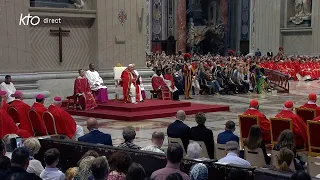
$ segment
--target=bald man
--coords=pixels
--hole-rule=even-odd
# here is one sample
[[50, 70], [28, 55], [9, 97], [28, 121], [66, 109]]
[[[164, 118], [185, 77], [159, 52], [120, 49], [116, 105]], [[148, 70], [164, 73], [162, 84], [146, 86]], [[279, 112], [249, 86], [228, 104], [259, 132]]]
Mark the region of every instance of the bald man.
[[109, 145], [112, 146], [112, 142], [111, 135], [109, 134], [104, 133], [98, 130], [99, 125], [96, 119], [94, 118], [89, 118], [87, 121], [87, 128], [90, 132], [89, 133], [84, 135], [84, 136], [78, 138], [78, 141], [90, 143], [97, 144]]
[[190, 136], [189, 138], [190, 131], [190, 127], [183, 123], [185, 122], [182, 122], [186, 119], [186, 115], [185, 111], [181, 110], [179, 110], [176, 115], [176, 118], [177, 120], [169, 125], [167, 129], [167, 131], [168, 137], [175, 138], [180, 138], [182, 141], [184, 145], [185, 150], [187, 149], [189, 142]]

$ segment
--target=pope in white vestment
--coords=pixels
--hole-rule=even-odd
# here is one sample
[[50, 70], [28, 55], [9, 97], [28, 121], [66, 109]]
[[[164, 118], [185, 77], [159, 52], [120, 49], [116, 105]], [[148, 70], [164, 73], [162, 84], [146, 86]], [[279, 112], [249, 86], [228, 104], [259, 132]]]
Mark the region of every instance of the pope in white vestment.
[[13, 95], [15, 93], [16, 89], [14, 85], [11, 81], [12, 81], [11, 78], [11, 76], [7, 75], [5, 77], [5, 82], [2, 82], [0, 86], [0, 87], [2, 91], [6, 91], [7, 93], [7, 103], [11, 103], [14, 99], [15, 101], [15, 98], [10, 96]]
[[87, 71], [86, 72], [86, 76], [90, 85], [90, 87], [94, 96], [96, 101], [102, 103], [106, 103], [108, 100], [108, 94], [107, 87], [103, 85], [103, 79], [102, 79], [97, 71], [95, 71], [93, 62], [89, 66], [90, 69]]

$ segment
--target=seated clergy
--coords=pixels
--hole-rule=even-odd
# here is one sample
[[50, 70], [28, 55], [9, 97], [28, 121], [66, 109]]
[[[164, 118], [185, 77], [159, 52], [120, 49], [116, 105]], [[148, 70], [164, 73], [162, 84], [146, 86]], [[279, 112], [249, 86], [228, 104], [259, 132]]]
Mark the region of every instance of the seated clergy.
[[48, 107], [48, 111], [52, 114], [55, 120], [56, 126], [56, 127], [58, 134], [62, 134], [67, 136], [71, 139], [77, 139], [85, 134], [82, 127], [76, 124], [75, 120], [72, 118], [70, 114], [61, 108], [62, 102], [62, 101], [61, 97], [58, 96], [54, 97], [54, 98], [53, 104], [52, 104]]
[[32, 110], [33, 108], [38, 114], [40, 118], [41, 120], [42, 118], [43, 113], [47, 111], [47, 109], [44, 105], [45, 98], [43, 94], [39, 94], [36, 96], [36, 100], [32, 106]]
[[94, 118], [89, 118], [87, 121], [87, 128], [90, 132], [87, 134], [78, 138], [78, 141], [90, 143], [99, 144], [108, 145], [112, 146], [112, 142], [111, 135], [109, 134], [104, 133], [98, 130], [99, 125], [96, 119]]
[[6, 112], [8, 110], [9, 106], [8, 102], [7, 104], [7, 100], [8, 96], [7, 98], [7, 92], [5, 91], [0, 90], [0, 96], [2, 99], [2, 105], [1, 109], [5, 110]]
[[85, 72], [83, 69], [79, 69], [79, 71], [78, 71], [80, 76], [75, 79], [74, 86], [74, 95], [76, 95], [78, 97], [80, 105], [83, 111], [84, 110], [92, 109], [96, 107], [97, 107], [97, 105], [91, 91], [90, 86], [90, 85], [87, 78], [85, 76]]
[[[1, 121], [0, 123], [2, 127], [0, 129], [0, 138], [3, 138], [5, 135], [10, 134], [16, 134], [21, 137], [26, 138], [28, 138], [32, 136], [28, 131], [21, 129], [18, 128], [20, 127], [17, 127], [14, 121], [8, 113], [4, 109], [0, 108], [0, 121]], [[0, 107], [2, 106], [2, 99], [0, 96]]]
[[157, 69], [155, 74], [152, 77], [152, 86], [154, 91], [157, 92], [158, 96], [158, 98], [162, 98], [161, 95], [162, 89], [164, 88], [168, 88], [167, 84], [165, 82], [162, 73], [161, 75], [161, 70]]
[[176, 86], [175, 85], [175, 80], [173, 76], [172, 69], [173, 68], [170, 68], [166, 70], [166, 74], [164, 76], [165, 81], [169, 89], [173, 94], [172, 100], [179, 100], [179, 92]]
[[306, 123], [297, 115], [293, 113], [293, 107], [294, 103], [291, 101], [287, 101], [284, 103], [283, 110], [275, 116], [278, 118], [287, 118], [292, 120], [293, 132], [295, 136], [295, 140], [296, 146], [297, 149], [301, 149], [304, 148], [305, 143], [307, 143], [308, 142], [307, 129]]
[[270, 122], [266, 117], [264, 114], [259, 111], [259, 102], [255, 100], [253, 100], [250, 103], [249, 108], [245, 113], [244, 111], [243, 115], [248, 115], [257, 116], [259, 119], [259, 124], [262, 134], [262, 138], [263, 140], [266, 144], [271, 142], [270, 126]]
[[304, 108], [315, 109], [316, 111], [316, 116], [320, 116], [320, 109], [319, 105], [318, 107], [316, 103], [317, 99], [317, 95], [313, 93], [310, 93], [308, 99], [309, 97], [309, 101], [299, 108]]
[[15, 108], [18, 112], [19, 115], [20, 125], [19, 124], [20, 129], [23, 129], [27, 131], [31, 134], [35, 133], [33, 132], [31, 124], [29, 120], [28, 113], [31, 108], [29, 105], [23, 102], [23, 94], [21, 91], [17, 90], [14, 94], [15, 100], [12, 101], [10, 105], [11, 106]]
[[95, 68], [93, 63], [90, 63], [89, 65], [89, 69], [90, 70], [86, 71], [86, 76], [89, 82], [91, 90], [92, 90], [94, 96], [96, 101], [102, 103], [104, 103], [108, 101], [108, 94], [107, 87], [103, 85], [103, 79], [102, 79], [97, 71], [95, 71]]
[[127, 68], [122, 72], [121, 77], [121, 86], [123, 87], [123, 91], [124, 101], [127, 103], [131, 103], [136, 104], [140, 99], [140, 86], [139, 88], [140, 80], [139, 82], [140, 77], [134, 71], [134, 66], [133, 64], [129, 64]]
[[7, 92], [7, 103], [11, 103], [15, 98], [14, 99], [14, 94], [16, 90], [16, 89], [13, 83], [12, 82], [11, 77], [10, 75], [6, 75], [5, 77], [5, 81], [1, 83], [0, 87], [1, 89], [2, 90]]

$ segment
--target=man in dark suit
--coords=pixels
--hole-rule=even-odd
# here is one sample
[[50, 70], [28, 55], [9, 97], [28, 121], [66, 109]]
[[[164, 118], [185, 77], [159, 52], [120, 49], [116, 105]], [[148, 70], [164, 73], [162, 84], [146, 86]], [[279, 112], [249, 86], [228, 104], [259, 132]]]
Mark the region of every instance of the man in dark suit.
[[239, 143], [239, 137], [237, 136], [233, 133], [235, 130], [235, 123], [232, 121], [227, 121], [227, 123], [225, 125], [225, 131], [219, 134], [217, 139], [217, 143], [220, 144], [225, 144], [230, 141], [235, 141]]
[[182, 141], [185, 149], [186, 151], [189, 143], [190, 126], [189, 128], [185, 123], [184, 125], [183, 121], [186, 119], [186, 114], [183, 110], [179, 110], [176, 115], [177, 120], [169, 125], [167, 129], [167, 133], [168, 137], [175, 138], [180, 138]]
[[90, 132], [79, 138], [78, 137], [78, 141], [90, 143], [99, 144], [108, 145], [112, 146], [112, 141], [111, 136], [110, 134], [106, 134], [98, 130], [98, 125], [99, 127], [97, 120], [94, 118], [89, 118], [87, 121], [87, 128]]

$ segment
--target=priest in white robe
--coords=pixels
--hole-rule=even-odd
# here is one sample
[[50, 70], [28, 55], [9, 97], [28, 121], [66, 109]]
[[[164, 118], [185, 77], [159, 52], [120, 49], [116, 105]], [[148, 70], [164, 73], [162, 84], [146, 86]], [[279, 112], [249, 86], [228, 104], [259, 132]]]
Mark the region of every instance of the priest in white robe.
[[12, 82], [11, 77], [10, 75], [6, 75], [5, 77], [5, 81], [1, 83], [0, 87], [2, 91], [6, 91], [7, 93], [7, 103], [11, 103], [14, 99], [15, 100], [14, 96], [13, 96], [16, 91], [16, 89], [13, 83]]
[[108, 94], [107, 87], [103, 85], [103, 79], [102, 79], [97, 71], [95, 71], [94, 64], [92, 63], [90, 63], [88, 72], [87, 70], [86, 72], [86, 76], [89, 82], [90, 86], [91, 89], [96, 101], [100, 103], [106, 103], [108, 100]]

